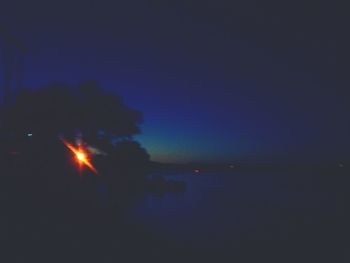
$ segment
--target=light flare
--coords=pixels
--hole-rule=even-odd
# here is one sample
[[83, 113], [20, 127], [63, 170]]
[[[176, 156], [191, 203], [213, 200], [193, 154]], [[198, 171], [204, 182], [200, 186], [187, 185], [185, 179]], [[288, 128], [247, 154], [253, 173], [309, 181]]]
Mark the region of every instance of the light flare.
[[67, 141], [63, 139], [62, 140], [62, 141], [67, 148], [74, 154], [76, 159], [78, 162], [80, 169], [84, 165], [86, 166], [96, 174], [98, 175], [98, 173], [96, 169], [92, 164], [89, 159], [87, 153], [81, 146], [75, 147]]
[[77, 152], [76, 157], [77, 155], [77, 159], [81, 161], [85, 161], [86, 159], [86, 158], [85, 154], [81, 152]]

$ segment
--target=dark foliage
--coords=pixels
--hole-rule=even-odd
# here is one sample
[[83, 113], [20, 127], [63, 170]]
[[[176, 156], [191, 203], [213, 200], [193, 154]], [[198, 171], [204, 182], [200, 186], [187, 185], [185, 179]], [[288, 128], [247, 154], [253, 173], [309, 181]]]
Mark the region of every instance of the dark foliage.
[[129, 137], [140, 132], [139, 124], [143, 121], [141, 112], [131, 109], [125, 105], [119, 96], [102, 90], [93, 82], [88, 82], [81, 85], [77, 88], [73, 88], [62, 84], [53, 84], [38, 90], [23, 90], [18, 93], [15, 102], [6, 111], [2, 110], [2, 127], [17, 133], [21, 134], [29, 132], [42, 135], [53, 135], [62, 134], [67, 135], [78, 131], [89, 137], [97, 136], [98, 132], [103, 131], [106, 136]]
[[[38, 173], [40, 169], [53, 170], [65, 169], [66, 165], [62, 165], [67, 158], [67, 150], [63, 145], [59, 138], [69, 139], [73, 144], [77, 137], [82, 138], [85, 143], [97, 151], [95, 158], [101, 170], [108, 172], [118, 169], [126, 172], [135, 171], [137, 166], [138, 172], [143, 171], [149, 160], [149, 156], [139, 143], [133, 140], [132, 136], [140, 132], [140, 125], [142, 121], [142, 113], [125, 105], [120, 97], [111, 92], [107, 92], [99, 88], [95, 82], [86, 82], [77, 87], [71, 87], [60, 83], [52, 84], [45, 88], [34, 90], [24, 89], [18, 93], [13, 104], [8, 107], [1, 109], [1, 149], [6, 158], [10, 155], [15, 158], [16, 162], [21, 161], [21, 165], [33, 166], [33, 172]], [[9, 164], [8, 160], [4, 162]]]

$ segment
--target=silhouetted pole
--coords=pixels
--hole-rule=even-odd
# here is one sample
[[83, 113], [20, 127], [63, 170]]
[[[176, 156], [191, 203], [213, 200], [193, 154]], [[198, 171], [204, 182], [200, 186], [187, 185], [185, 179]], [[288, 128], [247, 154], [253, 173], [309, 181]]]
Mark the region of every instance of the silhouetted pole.
[[17, 57], [15, 65], [15, 80], [14, 78], [15, 83], [14, 84], [16, 90], [17, 88], [17, 91], [21, 90], [23, 87], [23, 82], [24, 64], [24, 58], [26, 54], [24, 52], [20, 52]]
[[[27, 52], [27, 48], [16, 38], [7, 32], [7, 31], [0, 27], [0, 36], [4, 42], [4, 51], [3, 49], [4, 57], [4, 67], [2, 88], [3, 102], [3, 107], [8, 107], [11, 101], [11, 84], [15, 84], [16, 88], [21, 88], [22, 84], [22, 71], [23, 57]], [[11, 82], [14, 81], [14, 83]]]
[[6, 42], [4, 52], [4, 64], [3, 81], [2, 86], [3, 106], [7, 108], [9, 106], [10, 96], [10, 91], [12, 72], [12, 67], [13, 61], [12, 56], [12, 51], [8, 44]]

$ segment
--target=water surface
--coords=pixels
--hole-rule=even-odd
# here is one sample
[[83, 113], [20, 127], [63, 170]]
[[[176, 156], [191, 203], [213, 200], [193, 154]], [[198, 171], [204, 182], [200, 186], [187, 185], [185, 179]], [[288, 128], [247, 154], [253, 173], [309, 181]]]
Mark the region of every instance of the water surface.
[[141, 224], [151, 233], [163, 240], [168, 240], [175, 246], [180, 246], [205, 255], [220, 256], [250, 262], [260, 257], [271, 260], [287, 262], [305, 261], [340, 262], [345, 262], [347, 248], [349, 244], [347, 220], [348, 209], [347, 204], [348, 196], [346, 187], [348, 180], [345, 174], [295, 173], [250, 173], [246, 172], [234, 173], [204, 173], [182, 173], [165, 175], [166, 179], [183, 180], [187, 182], [187, 191], [182, 193], [166, 193], [162, 195], [149, 193], [131, 209], [129, 216], [130, 222]]

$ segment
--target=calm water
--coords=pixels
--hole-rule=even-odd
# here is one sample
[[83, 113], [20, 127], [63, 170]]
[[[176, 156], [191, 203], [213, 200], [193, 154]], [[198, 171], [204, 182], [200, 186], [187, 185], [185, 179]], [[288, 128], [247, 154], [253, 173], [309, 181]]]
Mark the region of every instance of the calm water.
[[[150, 262], [155, 263], [162, 262], [267, 262], [271, 263], [320, 262], [350, 262], [349, 199], [349, 174], [345, 172], [332, 174], [308, 173], [197, 173], [172, 174], [165, 175], [167, 179], [187, 181], [187, 191], [160, 195], [148, 193], [136, 200], [131, 198], [114, 211], [86, 200], [64, 199], [68, 191], [50, 194], [46, 189], [58, 189], [54, 187], [46, 188], [37, 181], [33, 184], [32, 180], [2, 181], [0, 195], [1, 208], [0, 221], [0, 262]], [[89, 194], [93, 184], [82, 185], [72, 185], [72, 190], [85, 190], [77, 194], [94, 200], [96, 196]]]
[[173, 244], [204, 253], [226, 255], [230, 254], [239, 255], [240, 259], [244, 258], [248, 262], [261, 257], [272, 260], [283, 260], [283, 262], [294, 262], [302, 260], [329, 262], [348, 262], [349, 233], [348, 224], [348, 197], [347, 190], [349, 181], [346, 174], [322, 175], [318, 174], [268, 173], [249, 173], [202, 173], [196, 174], [190, 173], [166, 175], [167, 179], [183, 180], [187, 182], [187, 191], [183, 193], [167, 193], [163, 195], [146, 194], [143, 199], [134, 206], [129, 213], [130, 221], [136, 224], [141, 224], [151, 233], [163, 240], [169, 240]]

